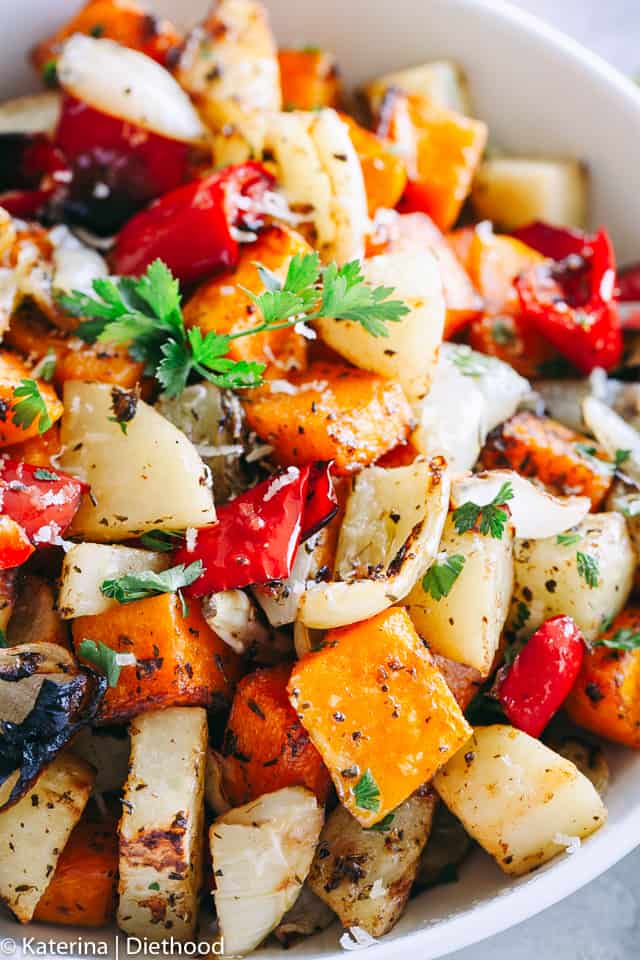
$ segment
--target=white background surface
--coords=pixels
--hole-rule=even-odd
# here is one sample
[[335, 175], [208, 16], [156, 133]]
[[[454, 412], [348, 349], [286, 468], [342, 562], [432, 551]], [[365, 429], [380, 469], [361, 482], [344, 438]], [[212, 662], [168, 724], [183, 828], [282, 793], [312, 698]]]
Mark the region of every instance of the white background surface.
[[[450, 960], [636, 960], [640, 955], [640, 848], [603, 876], [566, 900], [529, 921], [482, 943], [451, 955]], [[517, 5], [541, 16], [600, 54], [628, 74], [640, 74], [640, 0], [514, 0]], [[638, 239], [640, 255], [640, 225]]]

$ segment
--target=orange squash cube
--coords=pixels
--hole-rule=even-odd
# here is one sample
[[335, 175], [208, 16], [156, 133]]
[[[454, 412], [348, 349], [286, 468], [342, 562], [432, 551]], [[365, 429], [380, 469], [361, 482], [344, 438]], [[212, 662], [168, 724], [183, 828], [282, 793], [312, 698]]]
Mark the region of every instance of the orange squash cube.
[[[609, 740], [634, 748], [640, 748], [640, 649], [625, 650], [599, 645], [585, 654], [580, 674], [565, 705], [565, 709], [573, 722], [590, 732]], [[620, 631], [627, 631], [629, 636], [640, 633], [640, 607], [629, 607], [620, 614], [601, 639], [611, 639], [620, 635]]]
[[472, 732], [444, 678], [403, 608], [391, 608], [365, 622], [327, 632], [322, 651], [307, 654], [294, 666], [288, 686], [291, 702], [328, 768], [342, 803], [362, 825], [368, 828], [383, 818], [433, 775], [467, 740]]
[[59, 858], [51, 880], [37, 906], [34, 916], [36, 922], [95, 928], [107, 925], [115, 916], [115, 906], [118, 857], [117, 818], [113, 813], [102, 814], [90, 804], [71, 834]]
[[244, 401], [247, 422], [260, 438], [274, 447], [275, 456], [281, 464], [300, 465], [315, 460], [333, 460], [337, 474], [347, 474], [370, 464], [408, 437], [412, 411], [399, 384], [367, 371], [343, 366], [317, 363], [303, 372], [289, 374], [290, 388], [284, 391], [280, 382], [268, 383], [261, 389], [249, 392]]
[[259, 669], [243, 678], [237, 687], [226, 729], [223, 744], [224, 765], [223, 784], [224, 793], [232, 806], [239, 806], [267, 793], [291, 786], [305, 786], [316, 794], [320, 803], [325, 804], [331, 787], [330, 776], [318, 752], [311, 742], [288, 698], [287, 684], [291, 671], [289, 663], [273, 667]]
[[145, 711], [176, 706], [212, 706], [217, 700], [230, 701], [235, 681], [240, 674], [240, 659], [206, 624], [198, 600], [189, 600], [189, 613], [183, 617], [179, 598], [174, 594], [166, 594], [113, 607], [101, 614], [81, 617], [73, 621], [72, 629], [74, 646], [77, 652], [83, 638], [101, 642], [120, 653], [132, 653], [136, 659], [136, 665], [122, 666], [117, 686], [107, 690], [99, 712], [99, 720], [103, 722], [123, 722]]
[[[23, 380], [33, 380], [32, 371], [19, 357], [7, 351], [0, 351], [0, 446], [4, 447], [11, 444], [20, 443], [39, 435], [40, 416], [36, 416], [29, 426], [21, 426], [13, 422], [17, 407], [23, 398], [15, 396], [15, 389], [19, 387]], [[37, 385], [52, 424], [62, 416], [63, 407], [52, 386], [38, 379]]]
[[576, 494], [588, 496], [591, 500], [593, 510], [597, 510], [602, 504], [610, 489], [613, 479], [612, 464], [604, 450], [587, 437], [546, 416], [540, 416], [528, 411], [521, 411], [490, 432], [481, 454], [482, 465], [488, 469], [512, 469], [524, 476], [536, 478], [554, 493], [561, 496]]
[[333, 55], [325, 51], [309, 48], [299, 50], [283, 49], [278, 51], [283, 106], [285, 110], [302, 110], [306, 111], [337, 106], [340, 90], [339, 73]]
[[89, 0], [82, 9], [56, 32], [39, 43], [31, 52], [31, 61], [39, 73], [51, 62], [57, 58], [66, 39], [76, 33], [108, 38], [124, 46], [133, 48], [164, 64], [169, 53], [180, 45], [182, 37], [170, 22], [152, 15], [130, 0]]
[[415, 179], [411, 179], [400, 207], [403, 212], [423, 212], [428, 214], [441, 230], [448, 230], [457, 220], [464, 202], [470, 191], [473, 178], [478, 167], [486, 144], [487, 128], [484, 123], [440, 107], [419, 96], [411, 95], [409, 99], [411, 117], [417, 132], [417, 155]]
[[[300, 234], [285, 227], [274, 226], [262, 231], [256, 243], [242, 245], [239, 261], [233, 272], [223, 274], [203, 283], [183, 308], [186, 327], [198, 326], [204, 333], [230, 334], [257, 326], [261, 320], [256, 307], [241, 287], [245, 288], [257, 295], [263, 293], [265, 289], [255, 264], [260, 263], [271, 270], [280, 273], [284, 279], [289, 261], [295, 254], [310, 254], [311, 248]], [[303, 336], [289, 328], [245, 337], [232, 341], [228, 356], [235, 360], [253, 361], [264, 363], [281, 372], [291, 368], [303, 369], [306, 363], [307, 343]]]
[[369, 214], [372, 218], [379, 208], [391, 209], [395, 207], [402, 195], [407, 182], [407, 173], [406, 166], [402, 158], [390, 148], [390, 144], [374, 133], [361, 126], [346, 114], [340, 114], [341, 118], [348, 128], [352, 142], [361, 163], [367, 197]]

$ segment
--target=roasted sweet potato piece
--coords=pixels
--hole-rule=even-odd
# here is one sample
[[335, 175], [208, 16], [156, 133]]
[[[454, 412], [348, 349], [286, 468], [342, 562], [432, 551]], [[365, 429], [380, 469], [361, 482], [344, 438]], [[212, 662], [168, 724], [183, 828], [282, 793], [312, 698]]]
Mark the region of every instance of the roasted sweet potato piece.
[[[16, 408], [23, 398], [15, 396], [15, 389], [20, 387], [23, 380], [33, 380], [32, 371], [18, 356], [3, 350], [0, 354], [0, 447], [20, 443], [39, 434], [40, 416], [36, 415], [28, 426], [14, 423]], [[46, 407], [46, 411], [52, 423], [62, 416], [63, 406], [52, 387], [43, 381], [37, 380], [37, 386]]]
[[104, 722], [122, 722], [144, 711], [173, 706], [211, 706], [220, 698], [230, 701], [234, 682], [239, 674], [239, 658], [213, 633], [204, 620], [198, 600], [189, 600], [189, 614], [183, 618], [179, 598], [174, 594], [166, 594], [114, 607], [99, 615], [77, 618], [73, 623], [73, 639], [76, 651], [84, 638], [104, 643], [118, 652], [134, 654], [136, 665], [122, 667], [117, 687], [108, 689], [100, 709], [99, 719]]
[[359, 624], [328, 631], [322, 651], [306, 654], [293, 668], [288, 688], [293, 706], [329, 769], [342, 803], [363, 826], [372, 826], [399, 805], [414, 790], [427, 781], [472, 733], [444, 678], [427, 649], [418, 636], [405, 610], [395, 607]]
[[66, 39], [76, 33], [111, 39], [123, 45], [138, 50], [163, 64], [167, 64], [167, 58], [181, 43], [182, 37], [168, 20], [159, 18], [149, 13], [130, 0], [88, 0], [84, 7], [56, 32], [36, 45], [31, 52], [31, 61], [38, 72], [42, 72], [50, 63], [54, 63]]
[[411, 178], [400, 206], [403, 212], [423, 212], [429, 214], [441, 230], [448, 230], [456, 221], [464, 202], [470, 191], [473, 177], [482, 157], [487, 137], [487, 128], [484, 123], [440, 107], [419, 96], [409, 95], [410, 114], [417, 134], [417, 154], [415, 178]]
[[494, 356], [511, 365], [521, 376], [531, 379], [543, 376], [557, 376], [558, 371], [567, 365], [552, 345], [542, 337], [527, 319], [518, 314], [486, 314], [472, 321], [469, 329], [469, 343], [473, 349], [490, 356]]
[[287, 684], [291, 671], [290, 664], [282, 664], [271, 668], [259, 669], [243, 678], [237, 687], [223, 742], [224, 768], [222, 789], [232, 806], [239, 806], [267, 793], [289, 786], [304, 786], [312, 790], [323, 805], [326, 801], [331, 785], [330, 776], [318, 752], [311, 742], [288, 698]]
[[372, 463], [385, 453], [407, 438], [412, 415], [410, 407], [399, 384], [364, 370], [328, 364], [314, 364], [302, 373], [292, 373], [287, 381], [292, 386], [283, 392], [281, 383], [275, 382], [248, 394], [244, 401], [248, 425], [266, 442], [273, 445], [277, 460], [284, 464], [303, 464], [315, 459], [334, 460], [337, 473], [346, 474]]
[[51, 352], [56, 358], [53, 381], [60, 388], [68, 380], [93, 381], [111, 383], [126, 388], [132, 388], [141, 379], [144, 365], [133, 360], [130, 356], [126, 347], [101, 343], [89, 344], [76, 337], [64, 338], [40, 317], [24, 309], [13, 317], [5, 339], [8, 344], [37, 362]]
[[[592, 733], [633, 748], [640, 748], [640, 649], [614, 649], [599, 644], [586, 653], [579, 676], [564, 707], [572, 721]], [[640, 634], [640, 607], [632, 606], [620, 613], [611, 626], [603, 635], [599, 642], [625, 639]]]
[[10, 445], [4, 448], [4, 452], [12, 459], [25, 461], [26, 463], [47, 468], [54, 466], [52, 458], [59, 454], [61, 449], [59, 424], [55, 425], [44, 433], [31, 438], [22, 443]]
[[118, 863], [117, 818], [115, 812], [101, 813], [91, 803], [85, 810], [81, 819], [72, 832], [61, 854], [50, 882], [35, 911], [34, 920], [40, 922], [85, 927], [101, 927], [106, 925], [114, 918], [115, 910], [116, 878]]
[[39, 576], [29, 575], [19, 579], [17, 596], [12, 615], [7, 628], [7, 642], [10, 647], [26, 644], [43, 643], [55, 643], [69, 648], [67, 628], [56, 608], [56, 599], [54, 589], [51, 583]]
[[[221, 334], [233, 333], [256, 326], [260, 321], [257, 309], [248, 296], [239, 287], [244, 287], [256, 294], [264, 292], [265, 288], [255, 264], [259, 262], [284, 278], [290, 260], [294, 255], [310, 253], [311, 249], [302, 236], [286, 227], [274, 226], [263, 231], [255, 243], [242, 245], [238, 267], [231, 273], [226, 273], [202, 284], [185, 306], [184, 315], [186, 326], [199, 326], [204, 335], [210, 331]], [[282, 371], [293, 367], [304, 368], [306, 361], [306, 339], [290, 328], [233, 340], [228, 355], [235, 360], [255, 361], [274, 365]]]
[[494, 429], [489, 435], [479, 458], [486, 469], [510, 468], [524, 476], [536, 478], [557, 494], [564, 496], [577, 494], [590, 497], [594, 511], [601, 506], [611, 486], [613, 478], [611, 464], [604, 450], [585, 436], [546, 416], [540, 416], [528, 411], [522, 411]]
[[373, 216], [379, 208], [391, 209], [395, 207], [402, 195], [407, 182], [407, 174], [406, 165], [402, 158], [392, 149], [390, 144], [374, 133], [361, 126], [347, 114], [341, 114], [341, 119], [347, 124], [351, 139], [361, 163], [367, 197], [369, 215]]
[[339, 73], [334, 56], [326, 51], [313, 48], [297, 49], [283, 49], [278, 51], [283, 110], [313, 110], [325, 107], [337, 107], [340, 91]]

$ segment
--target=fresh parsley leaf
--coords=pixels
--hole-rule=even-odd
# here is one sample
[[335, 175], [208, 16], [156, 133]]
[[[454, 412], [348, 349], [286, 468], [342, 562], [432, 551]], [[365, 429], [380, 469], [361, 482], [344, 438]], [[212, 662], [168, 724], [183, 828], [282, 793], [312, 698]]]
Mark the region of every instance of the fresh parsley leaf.
[[519, 601], [516, 611], [516, 616], [513, 625], [513, 631], [518, 632], [524, 628], [529, 619], [531, 614], [528, 605], [523, 601]]
[[512, 345], [516, 340], [516, 335], [512, 327], [508, 325], [505, 319], [497, 319], [492, 323], [491, 330], [491, 338], [496, 344], [506, 346]]
[[52, 381], [55, 373], [57, 362], [57, 357], [55, 351], [50, 348], [47, 352], [33, 368], [33, 374], [34, 378], [41, 379], [48, 383]]
[[582, 535], [576, 532], [566, 532], [568, 533], [557, 534], [556, 541], [557, 545], [568, 546], [572, 546], [579, 542], [582, 538]]
[[473, 529], [477, 526], [481, 534], [490, 536], [495, 539], [502, 539], [505, 527], [510, 515], [501, 507], [507, 502], [513, 499], [514, 494], [511, 482], [506, 481], [491, 502], [482, 507], [472, 501], [465, 502], [453, 512], [453, 521], [459, 534]]
[[611, 614], [604, 614], [601, 618], [600, 630], [603, 632], [610, 630], [613, 624], [614, 620], [614, 616]]
[[384, 816], [379, 822], [368, 828], [364, 828], [366, 831], [387, 832], [390, 828], [395, 819], [395, 814], [391, 812]]
[[597, 453], [597, 449], [595, 446], [585, 443], [580, 442], [575, 444], [575, 448], [578, 453], [585, 457], [591, 458], [595, 457]]
[[617, 449], [615, 452], [615, 459], [614, 457], [615, 468], [618, 469], [622, 467], [631, 456], [631, 450]]
[[356, 806], [361, 809], [375, 812], [380, 808], [380, 790], [370, 770], [368, 768], [358, 781], [353, 790]]
[[403, 301], [389, 299], [394, 289], [390, 287], [380, 287], [374, 288], [366, 284], [359, 261], [353, 261], [339, 268], [335, 263], [330, 264], [324, 269], [321, 302], [317, 315], [342, 320], [349, 320], [360, 323], [367, 332], [376, 337], [388, 337], [387, 322], [397, 322], [410, 311]]
[[38, 468], [34, 470], [34, 479], [42, 481], [58, 481], [61, 479], [59, 475], [54, 472], [44, 468]]
[[155, 881], [153, 881], [148, 885], [148, 889], [151, 890], [156, 891], [160, 891], [160, 887], [159, 882]]
[[37, 382], [32, 379], [26, 378], [21, 380], [20, 385], [14, 388], [13, 393], [16, 401], [13, 406], [13, 412], [12, 423], [23, 429], [28, 429], [37, 419], [38, 433], [43, 435], [52, 425], [47, 406], [41, 394]]
[[94, 640], [88, 639], [83, 639], [80, 644], [78, 650], [80, 656], [91, 663], [102, 673], [107, 677], [109, 687], [116, 687], [119, 679], [121, 668], [117, 661], [117, 652], [105, 644], [100, 640], [97, 644]]
[[579, 574], [591, 589], [596, 588], [599, 584], [599, 565], [597, 559], [589, 554], [579, 551], [576, 553], [577, 563], [577, 569]]
[[445, 555], [441, 561], [434, 562], [425, 575], [422, 581], [423, 590], [430, 595], [436, 601], [448, 596], [455, 582], [462, 571], [465, 563], [465, 557], [459, 554], [450, 557]]
[[156, 529], [144, 534], [139, 538], [141, 543], [145, 548], [158, 552], [170, 552], [177, 548], [176, 540], [181, 541], [184, 539], [183, 534], [159, 529]]
[[633, 651], [640, 648], [640, 630], [635, 630], [628, 628], [620, 628], [611, 638], [604, 638], [596, 641], [595, 646], [603, 646], [612, 649], [627, 651]]
[[452, 352], [451, 357], [453, 363], [462, 375], [475, 378], [480, 377], [487, 373], [490, 365], [489, 359], [484, 355], [476, 352], [466, 345], [460, 345]]
[[42, 68], [42, 78], [45, 85], [49, 88], [54, 88], [58, 86], [57, 63], [57, 58], [52, 58], [45, 62]]
[[197, 560], [188, 566], [181, 564], [161, 572], [145, 571], [135, 574], [127, 574], [117, 578], [103, 581], [100, 588], [102, 593], [107, 597], [115, 599], [120, 603], [124, 604], [162, 594], [176, 592], [192, 583], [202, 575], [204, 568], [201, 561]]

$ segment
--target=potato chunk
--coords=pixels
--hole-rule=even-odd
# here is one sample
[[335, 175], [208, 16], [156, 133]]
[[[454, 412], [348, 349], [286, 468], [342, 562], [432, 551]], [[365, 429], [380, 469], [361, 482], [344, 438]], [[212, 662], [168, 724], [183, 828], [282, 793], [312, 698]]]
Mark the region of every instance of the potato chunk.
[[606, 809], [591, 782], [570, 762], [525, 733], [505, 725], [476, 728], [472, 738], [436, 776], [434, 783], [439, 794], [452, 813], [460, 819], [467, 830], [494, 858], [505, 874], [522, 875], [546, 862], [564, 850], [573, 838], [583, 839], [597, 830], [606, 821]]
[[215, 904], [224, 940], [225, 954], [231, 956], [245, 955], [259, 944], [278, 924], [285, 913], [294, 903], [309, 871], [323, 821], [323, 813], [312, 793], [302, 787], [288, 787], [265, 795], [252, 802], [229, 811], [212, 823], [209, 834], [214, 873], [216, 878]]
[[56, 866], [57, 860], [86, 805], [93, 786], [94, 772], [88, 764], [68, 753], [57, 755], [26, 794], [16, 804], [0, 811], [0, 897], [23, 924], [29, 922]]
[[120, 833], [118, 925], [127, 933], [158, 941], [169, 934], [177, 939], [191, 939], [195, 930], [202, 870], [205, 768], [208, 735], [206, 712], [200, 708], [173, 708], [141, 715], [131, 725], [131, 752], [129, 777], [125, 788]]
[[124, 540], [158, 527], [179, 530], [215, 522], [215, 510], [204, 464], [188, 439], [158, 412], [142, 401], [138, 401], [135, 416], [129, 423], [126, 436], [113, 420], [111, 387], [106, 384], [76, 382], [65, 383], [61, 441], [64, 451], [60, 461], [61, 468], [92, 485], [92, 499], [86, 496], [70, 528], [70, 534], [98, 541], [115, 541]]
[[605, 621], [617, 615], [624, 606], [631, 590], [636, 561], [623, 516], [617, 513], [590, 514], [570, 533], [538, 540], [516, 540], [514, 550], [514, 593], [508, 623], [510, 629], [530, 634], [548, 618], [562, 614], [570, 615], [581, 629], [587, 642], [595, 640]]
[[331, 813], [322, 831], [308, 880], [311, 890], [335, 911], [344, 927], [360, 927], [375, 937], [383, 935], [393, 927], [403, 912], [418, 866], [421, 854], [429, 836], [436, 800], [434, 793], [422, 788], [406, 800], [388, 817], [388, 827], [379, 831], [368, 830], [362, 827], [343, 806], [339, 806]]

